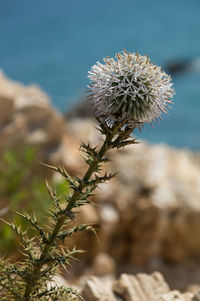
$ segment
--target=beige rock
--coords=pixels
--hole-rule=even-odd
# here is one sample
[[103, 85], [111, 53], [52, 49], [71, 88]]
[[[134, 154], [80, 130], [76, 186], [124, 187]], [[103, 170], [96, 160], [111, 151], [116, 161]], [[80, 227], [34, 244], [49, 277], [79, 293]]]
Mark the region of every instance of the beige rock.
[[[199, 234], [200, 220], [200, 168], [195, 159], [193, 153], [185, 150], [178, 150], [162, 145], [151, 146], [143, 142], [141, 144], [128, 147], [124, 150], [114, 154], [112, 153], [112, 162], [108, 168], [114, 172], [118, 171], [117, 178], [108, 184], [106, 190], [100, 190], [97, 196], [98, 201], [102, 200], [117, 209], [119, 220], [108, 239], [108, 244], [104, 241], [108, 249], [108, 253], [118, 260], [123, 261], [124, 260], [139, 263], [149, 262], [158, 256], [174, 262], [180, 262], [188, 258], [199, 257], [200, 251], [200, 238]], [[109, 246], [110, 236], [113, 236], [112, 245]], [[101, 237], [105, 236], [102, 232]]]
[[27, 126], [25, 121], [23, 117], [21, 115], [17, 115], [12, 121], [11, 123], [8, 123], [1, 127], [0, 136], [0, 152], [4, 151], [4, 149], [9, 148], [13, 146], [19, 146], [25, 142], [25, 138], [28, 132]]
[[[78, 213], [76, 223], [81, 224], [87, 224], [91, 225], [94, 229], [94, 231], [85, 230], [84, 233], [79, 231], [77, 232], [73, 235], [73, 239], [66, 240], [67, 246], [67, 248], [73, 248], [75, 245], [79, 249], [84, 251], [83, 254], [79, 255], [78, 258], [80, 261], [89, 260], [91, 261], [98, 252], [99, 244], [98, 237], [95, 231], [95, 229], [99, 227], [99, 220], [97, 212], [92, 204], [87, 206], [84, 206], [81, 210], [77, 209]], [[70, 226], [74, 227], [74, 222], [72, 222]]]
[[9, 79], [1, 72], [0, 75], [0, 125], [1, 129], [0, 134], [0, 152], [6, 148], [24, 144], [30, 144], [40, 147], [40, 151], [46, 161], [50, 160], [52, 155], [58, 152], [65, 131], [64, 118], [56, 110], [51, 107], [48, 96], [36, 85], [32, 85], [27, 87], [19, 83], [13, 81]]
[[99, 223], [99, 220], [97, 211], [95, 210], [95, 206], [91, 204], [91, 205], [86, 206], [82, 207], [82, 209], [78, 212], [79, 214], [79, 222], [85, 224], [85, 223], [89, 223], [95, 225]]
[[200, 291], [196, 293], [193, 297], [191, 301], [200, 301]]
[[190, 284], [186, 289], [186, 291], [190, 292], [194, 294], [198, 294], [198, 292], [200, 296], [200, 284]]
[[91, 273], [96, 276], [102, 276], [109, 275], [114, 275], [116, 271], [116, 264], [114, 260], [108, 254], [102, 253], [98, 253], [93, 260], [91, 268]]
[[83, 175], [87, 167], [82, 158], [81, 159], [80, 145], [73, 137], [66, 135], [64, 135], [62, 142], [62, 144], [60, 145], [58, 157], [67, 169], [70, 174], [75, 176], [80, 175], [78, 176]]
[[138, 274], [135, 276], [126, 274], [122, 274], [118, 280], [105, 283], [101, 278], [92, 277], [88, 279], [85, 286], [83, 290], [83, 295], [86, 301], [101, 301], [108, 300], [115, 301], [119, 300], [130, 301], [191, 301], [195, 301], [193, 293], [187, 293], [181, 294], [178, 290], [170, 291], [169, 287], [160, 273], [156, 272], [150, 275], [144, 274]]
[[164, 280], [161, 274], [157, 272], [156, 272], [151, 275], [143, 274], [139, 274], [135, 276], [131, 275], [123, 274], [120, 276], [119, 280], [114, 283], [113, 288], [114, 292], [124, 297], [126, 301], [139, 301], [152, 300], [159, 296], [160, 296], [165, 293], [169, 292], [169, 288], [167, 284]]
[[13, 99], [6, 96], [7, 95], [1, 95], [0, 93], [0, 123], [1, 125], [5, 123], [6, 122], [8, 122], [11, 117], [14, 110], [14, 104]]
[[90, 301], [117, 301], [117, 300], [111, 288], [112, 283], [108, 282], [104, 282], [97, 278], [93, 276], [94, 277], [91, 276], [87, 281], [82, 293], [85, 300]]
[[193, 299], [193, 295], [190, 293], [181, 294], [179, 291], [171, 291], [171, 292], [164, 294], [158, 298], [153, 300], [160, 301], [192, 301]]
[[77, 118], [73, 118], [75, 119], [71, 119], [67, 124], [67, 134], [75, 139], [79, 144], [80, 146], [81, 141], [86, 142], [84, 143], [90, 142], [93, 146], [98, 145], [100, 144], [102, 140], [102, 136], [100, 133], [96, 128], [98, 127], [96, 123], [93, 119], [87, 119], [85, 122], [83, 119]]

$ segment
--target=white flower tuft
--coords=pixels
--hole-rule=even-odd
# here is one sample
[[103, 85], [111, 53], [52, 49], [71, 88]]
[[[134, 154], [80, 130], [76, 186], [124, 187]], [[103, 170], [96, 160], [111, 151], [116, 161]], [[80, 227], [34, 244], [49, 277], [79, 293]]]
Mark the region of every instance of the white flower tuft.
[[174, 89], [172, 88], [171, 77], [169, 76], [157, 66], [152, 64], [147, 56], [142, 56], [137, 53], [130, 53], [124, 50], [122, 53], [117, 53], [115, 59], [107, 57], [103, 59], [105, 64], [98, 62], [90, 69], [88, 77], [89, 77], [92, 83], [88, 86], [90, 94], [89, 98], [93, 106], [95, 115], [99, 118], [112, 121], [120, 120], [138, 124], [143, 123], [150, 123], [159, 118], [162, 112], [167, 113], [168, 103], [172, 103]]

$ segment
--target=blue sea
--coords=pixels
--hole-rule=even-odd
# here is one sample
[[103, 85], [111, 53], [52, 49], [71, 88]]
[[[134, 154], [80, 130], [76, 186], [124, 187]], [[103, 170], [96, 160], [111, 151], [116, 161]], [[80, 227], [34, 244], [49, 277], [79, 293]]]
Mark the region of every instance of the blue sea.
[[[92, 65], [106, 56], [112, 56], [123, 49], [133, 52], [137, 50], [140, 54], [148, 54], [153, 62], [162, 66], [171, 60], [183, 60], [188, 59], [192, 62], [200, 57], [200, 0], [194, 0], [150, 0], [39, 0], [0, 0], [0, 68], [11, 78], [26, 84], [37, 83], [49, 94], [55, 107], [64, 112], [70, 109], [73, 104], [85, 97], [86, 86], [89, 82], [86, 75]], [[194, 150], [200, 150], [200, 68], [197, 63], [189, 70], [180, 74], [172, 75], [176, 92], [174, 99], [175, 104], [169, 115], [153, 129], [149, 128], [136, 135], [140, 138], [158, 143], [162, 142], [178, 147], [190, 148]]]

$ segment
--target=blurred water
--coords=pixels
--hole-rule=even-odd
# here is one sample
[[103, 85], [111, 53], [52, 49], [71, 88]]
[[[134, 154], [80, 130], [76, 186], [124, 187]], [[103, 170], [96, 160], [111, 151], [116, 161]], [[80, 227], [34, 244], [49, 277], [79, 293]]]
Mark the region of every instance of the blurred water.
[[[163, 65], [168, 59], [179, 58], [200, 58], [200, 0], [170, 0], [166, 1], [154, 0], [112, 0], [108, 1], [80, 0], [69, 1], [65, 0], [43, 0], [39, 1], [25, 0], [0, 0], [0, 66], [9, 77], [23, 82], [27, 84], [36, 82], [50, 95], [55, 106], [64, 112], [74, 102], [83, 97], [87, 82], [87, 72], [95, 62], [105, 56], [111, 56], [124, 48], [132, 52], [138, 50], [139, 53], [148, 54], [154, 63]], [[175, 97], [175, 105], [169, 116], [154, 129], [148, 129], [138, 136], [153, 142], [164, 142], [175, 146], [188, 147], [195, 149], [200, 149], [200, 120], [199, 116], [200, 110], [200, 73], [198, 69], [193, 72], [186, 73], [173, 79], [177, 93]]]

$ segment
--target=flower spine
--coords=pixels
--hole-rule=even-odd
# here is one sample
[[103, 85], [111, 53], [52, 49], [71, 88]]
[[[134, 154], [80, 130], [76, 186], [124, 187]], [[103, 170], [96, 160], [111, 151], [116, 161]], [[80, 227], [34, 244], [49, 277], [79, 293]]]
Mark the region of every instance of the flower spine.
[[105, 120], [114, 121], [118, 120], [125, 121], [129, 123], [139, 124], [150, 123], [160, 118], [161, 113], [167, 113], [167, 109], [172, 102], [174, 91], [171, 81], [171, 77], [161, 70], [161, 68], [151, 63], [149, 57], [140, 55], [137, 53], [130, 53], [124, 50], [122, 53], [117, 53], [115, 59], [107, 57], [102, 60], [106, 63], [104, 64], [97, 62], [91, 69], [88, 76], [92, 83], [88, 86], [89, 98], [92, 104], [96, 117]]

